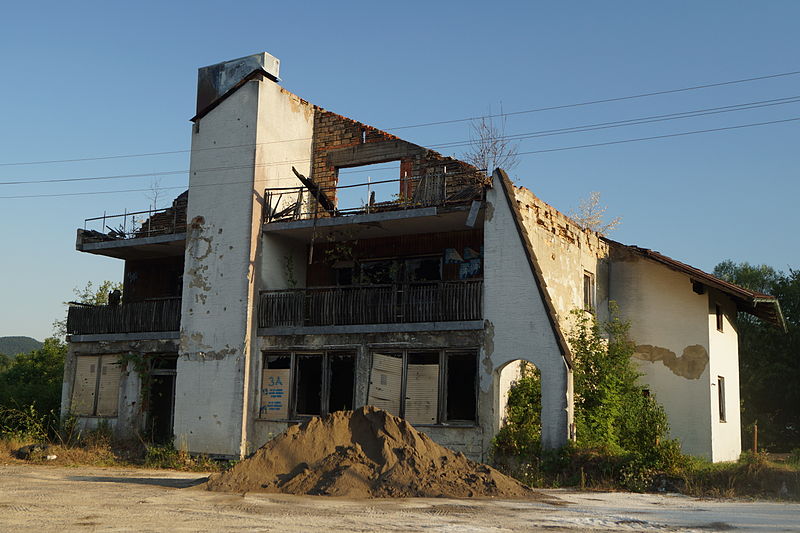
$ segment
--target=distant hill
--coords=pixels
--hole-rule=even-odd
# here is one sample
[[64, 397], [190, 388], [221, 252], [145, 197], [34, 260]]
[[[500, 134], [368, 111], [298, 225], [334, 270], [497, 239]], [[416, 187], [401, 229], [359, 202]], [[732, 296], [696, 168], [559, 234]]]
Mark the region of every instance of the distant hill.
[[32, 338], [23, 336], [7, 336], [3, 337], [0, 337], [0, 353], [12, 356], [21, 353], [26, 353], [42, 347], [43, 343]]

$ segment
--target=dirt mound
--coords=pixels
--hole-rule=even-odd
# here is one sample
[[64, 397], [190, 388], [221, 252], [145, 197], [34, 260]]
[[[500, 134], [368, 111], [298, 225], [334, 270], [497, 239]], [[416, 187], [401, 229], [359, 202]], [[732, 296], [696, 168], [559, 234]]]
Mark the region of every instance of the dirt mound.
[[471, 461], [462, 454], [442, 447], [401, 419], [375, 407], [364, 407], [355, 411], [336, 412], [324, 418], [314, 418], [299, 426], [293, 426], [258, 450], [255, 454], [224, 473], [213, 475], [205, 485], [208, 490], [238, 492], [265, 492], [356, 497], [533, 497], [537, 494], [526, 486], [488, 466]]

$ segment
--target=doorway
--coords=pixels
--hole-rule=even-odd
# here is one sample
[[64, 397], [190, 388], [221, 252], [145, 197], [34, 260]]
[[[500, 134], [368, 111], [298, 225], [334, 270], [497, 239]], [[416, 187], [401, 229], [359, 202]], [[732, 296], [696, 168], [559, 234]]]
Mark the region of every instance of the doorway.
[[147, 423], [147, 429], [153, 442], [157, 444], [168, 444], [172, 442], [173, 438], [175, 391], [177, 355], [158, 355], [153, 357], [150, 375], [149, 399]]

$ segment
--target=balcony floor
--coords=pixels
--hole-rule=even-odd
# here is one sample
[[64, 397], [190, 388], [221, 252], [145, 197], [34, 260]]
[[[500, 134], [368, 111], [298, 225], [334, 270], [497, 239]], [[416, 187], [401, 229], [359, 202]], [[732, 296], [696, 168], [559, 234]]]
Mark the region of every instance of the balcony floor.
[[398, 235], [420, 234], [463, 230], [469, 228], [478, 228], [483, 226], [483, 209], [482, 204], [472, 227], [467, 225], [471, 209], [471, 205], [446, 207], [431, 207], [332, 217], [323, 217], [316, 219], [316, 226], [313, 218], [294, 221], [264, 223], [263, 232], [267, 234], [278, 234], [298, 240], [309, 241], [315, 230], [318, 238], [330, 235], [330, 240], [337, 240], [336, 235], [346, 228], [358, 227], [358, 238], [363, 239], [384, 237]]
[[122, 259], [148, 259], [179, 256], [184, 254], [186, 233], [178, 233], [135, 238], [101, 241], [94, 241], [82, 242], [80, 235], [75, 247], [78, 251]]
[[304, 335], [343, 334], [388, 333], [422, 332], [427, 331], [446, 331], [481, 330], [484, 326], [483, 320], [472, 320], [470, 321], [453, 321], [379, 324], [345, 325], [313, 326], [281, 326], [258, 328], [257, 336]]

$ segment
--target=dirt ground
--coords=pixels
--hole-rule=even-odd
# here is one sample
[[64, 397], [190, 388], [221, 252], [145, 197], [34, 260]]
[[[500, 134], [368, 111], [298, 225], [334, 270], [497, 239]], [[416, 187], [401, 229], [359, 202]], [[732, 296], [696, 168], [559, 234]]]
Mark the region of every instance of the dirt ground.
[[240, 530], [294, 532], [323, 531], [434, 531], [459, 532], [558, 531], [800, 531], [800, 504], [756, 501], [698, 499], [675, 495], [582, 492], [566, 490], [547, 490], [551, 502], [523, 500], [469, 499], [355, 499], [269, 494], [237, 494], [209, 492], [194, 486], [206, 478], [202, 474], [157, 470], [12, 464], [0, 466], [0, 531], [217, 531]]

